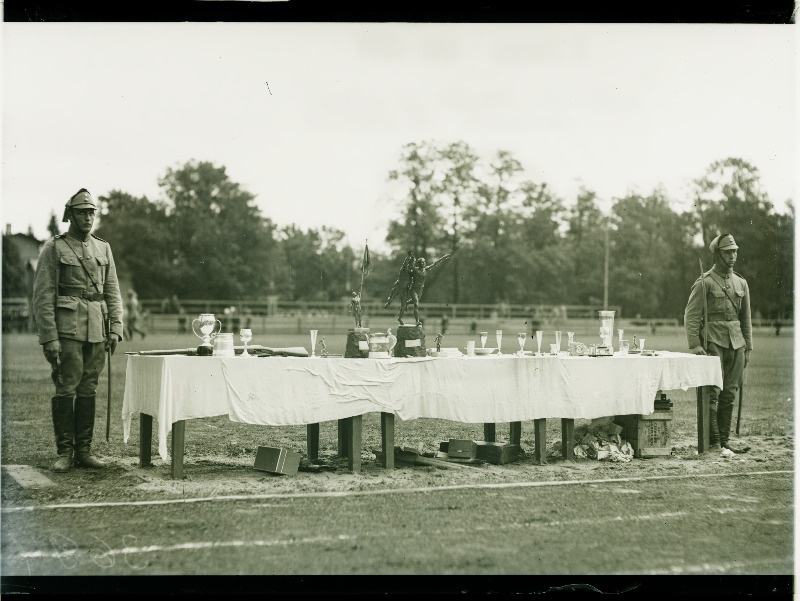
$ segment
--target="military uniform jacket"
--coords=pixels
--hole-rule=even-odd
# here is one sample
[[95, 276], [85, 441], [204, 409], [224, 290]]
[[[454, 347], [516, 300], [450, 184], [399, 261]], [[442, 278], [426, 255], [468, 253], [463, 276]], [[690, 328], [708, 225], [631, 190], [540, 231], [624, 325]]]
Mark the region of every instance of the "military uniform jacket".
[[[702, 335], [704, 322], [707, 322], [707, 340], [723, 347], [736, 349], [744, 346], [747, 351], [752, 350], [752, 333], [749, 288], [746, 280], [738, 274], [734, 272], [726, 277], [720, 274], [712, 268], [694, 282], [685, 311], [684, 322], [689, 348], [703, 346]], [[703, 295], [703, 281], [705, 285], [708, 313], [706, 317]]]
[[33, 289], [33, 306], [40, 345], [61, 338], [66, 338], [95, 343], [105, 341], [105, 314], [110, 317], [112, 332], [122, 339], [123, 331], [123, 305], [114, 261], [110, 246], [106, 241], [91, 235], [83, 241], [64, 233], [46, 241], [39, 256]]

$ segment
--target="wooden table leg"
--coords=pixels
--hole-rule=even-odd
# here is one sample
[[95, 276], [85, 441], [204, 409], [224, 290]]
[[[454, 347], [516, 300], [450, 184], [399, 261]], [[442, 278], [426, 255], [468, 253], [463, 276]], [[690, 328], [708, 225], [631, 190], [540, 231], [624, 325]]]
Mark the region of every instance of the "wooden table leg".
[[310, 461], [318, 459], [319, 455], [319, 441], [320, 423], [314, 423], [312, 424], [307, 424], [307, 454]]
[[489, 442], [496, 442], [496, 423], [484, 423], [484, 441]]
[[510, 444], [515, 445], [521, 445], [521, 433], [522, 431], [521, 422], [510, 422], [509, 433], [509, 438]]
[[697, 419], [698, 447], [698, 453], [704, 453], [708, 451], [710, 446], [710, 390], [708, 386], [697, 387]]
[[153, 418], [150, 414], [140, 413], [139, 420], [139, 467], [148, 467], [152, 465], [152, 434]]
[[394, 453], [395, 417], [393, 413], [381, 412], [381, 448], [383, 455], [382, 467], [389, 469], [394, 469]]
[[352, 473], [359, 473], [361, 469], [362, 424], [362, 416], [358, 415], [347, 419], [350, 421], [349, 430], [348, 465]]
[[566, 418], [562, 418], [561, 421], [562, 443], [562, 458], [571, 460], [574, 459], [574, 419]]
[[546, 419], [534, 419], [534, 459], [536, 463], [543, 465], [547, 463], [547, 449], [546, 426]]
[[171, 470], [173, 479], [183, 479], [183, 466], [185, 442], [185, 420], [180, 420], [172, 424], [172, 453]]
[[338, 442], [337, 446], [338, 456], [343, 457], [348, 457], [348, 451], [350, 444], [350, 421], [348, 417], [343, 419], [339, 419], [337, 423], [337, 434]]

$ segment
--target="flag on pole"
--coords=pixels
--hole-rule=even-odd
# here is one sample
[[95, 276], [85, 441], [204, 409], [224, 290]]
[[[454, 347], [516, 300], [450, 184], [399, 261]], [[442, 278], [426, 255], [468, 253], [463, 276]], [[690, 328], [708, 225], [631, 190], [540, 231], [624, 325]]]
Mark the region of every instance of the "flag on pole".
[[371, 261], [368, 246], [365, 241], [365, 247], [361, 265], [362, 279], [369, 274], [371, 267]]

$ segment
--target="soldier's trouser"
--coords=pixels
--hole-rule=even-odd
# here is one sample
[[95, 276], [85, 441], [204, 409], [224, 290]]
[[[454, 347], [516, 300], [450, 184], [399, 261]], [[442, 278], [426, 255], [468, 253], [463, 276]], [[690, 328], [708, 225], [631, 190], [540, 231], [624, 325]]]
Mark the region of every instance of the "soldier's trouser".
[[734, 403], [743, 377], [744, 361], [744, 347], [734, 349], [720, 346], [710, 342], [708, 343], [707, 354], [720, 357], [723, 379], [723, 389], [711, 386], [710, 397], [711, 420], [710, 429], [710, 443], [725, 445], [729, 441]]
[[59, 341], [61, 346], [60, 357], [59, 379], [56, 383], [56, 396], [83, 397], [93, 397], [96, 392], [100, 374], [103, 370], [105, 359], [105, 342], [93, 343], [65, 338], [60, 338]]

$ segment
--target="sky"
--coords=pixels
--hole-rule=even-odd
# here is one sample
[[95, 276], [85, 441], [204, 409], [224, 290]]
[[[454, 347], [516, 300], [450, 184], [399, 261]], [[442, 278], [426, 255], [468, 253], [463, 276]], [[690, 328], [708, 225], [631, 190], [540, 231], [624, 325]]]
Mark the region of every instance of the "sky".
[[762, 185], [779, 212], [797, 198], [797, 43], [794, 25], [653, 24], [237, 23], [30, 23], [3, 23], [2, 218], [14, 233], [31, 231], [44, 240], [51, 211], [60, 219], [65, 201], [82, 186], [97, 196], [116, 190], [153, 199], [162, 198], [158, 178], [194, 159], [225, 167], [229, 178], [254, 195], [263, 215], [278, 224], [309, 228], [334, 227], [345, 232], [351, 245], [381, 249], [388, 223], [402, 204], [402, 192], [388, 180], [389, 171], [398, 167], [402, 148], [407, 142], [466, 142], [487, 162], [501, 149], [510, 152], [523, 165], [525, 178], [545, 183], [569, 204], [581, 186], [591, 189], [606, 203], [631, 191], [648, 193], [660, 186], [679, 211], [688, 207], [692, 180], [702, 176], [711, 163], [734, 155], [758, 167]]

